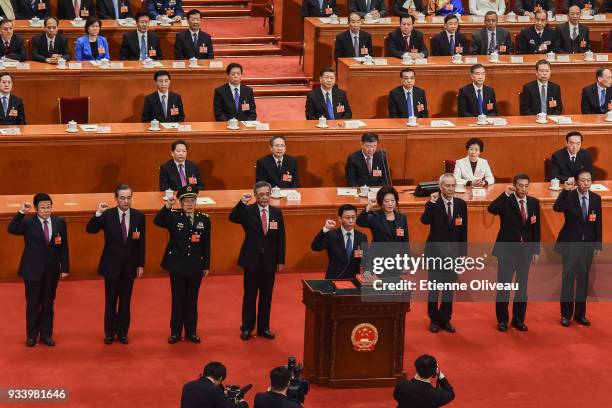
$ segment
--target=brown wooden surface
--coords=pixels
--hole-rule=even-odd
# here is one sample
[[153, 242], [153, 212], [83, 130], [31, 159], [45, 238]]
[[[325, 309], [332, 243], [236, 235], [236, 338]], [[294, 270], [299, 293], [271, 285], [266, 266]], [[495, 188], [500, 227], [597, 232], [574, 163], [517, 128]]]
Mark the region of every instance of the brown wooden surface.
[[[453, 64], [450, 57], [439, 56], [428, 58], [428, 65], [403, 65], [399, 59], [388, 58], [388, 66], [364, 65], [350, 58], [339, 59], [338, 68], [338, 86], [347, 92], [353, 115], [361, 118], [388, 117], [388, 94], [390, 90], [400, 85], [400, 73], [403, 68], [410, 67], [416, 71], [416, 86], [423, 88], [426, 94], [430, 117], [446, 117], [457, 116], [456, 97], [460, 88], [470, 83], [469, 64]], [[494, 88], [498, 105], [498, 116], [520, 115], [519, 95], [525, 83], [535, 80], [535, 63], [543, 56], [525, 55], [523, 63], [510, 63], [511, 56], [501, 55], [499, 63], [490, 63], [487, 56], [474, 56], [485, 66], [487, 75], [485, 84]], [[595, 82], [595, 73], [598, 67], [608, 65], [604, 62], [585, 62], [581, 54], [569, 55], [571, 63], [552, 63], [551, 81], [560, 84], [563, 104], [563, 114], [581, 114], [580, 104], [582, 88]], [[611, 61], [612, 54], [608, 54]]]
[[[334, 45], [337, 34], [348, 29], [348, 25], [332, 24], [321, 23], [318, 18], [305, 18], [304, 23], [304, 37], [305, 41], [304, 64], [304, 71], [306, 76], [311, 76], [318, 82], [319, 72], [322, 67], [334, 65], [333, 57]], [[392, 17], [392, 24], [362, 24], [362, 30], [369, 32], [372, 36], [373, 50], [374, 57], [383, 57], [384, 38], [392, 31], [399, 27], [399, 17]], [[612, 14], [608, 14], [606, 20], [600, 21], [581, 21], [589, 26], [591, 40], [594, 52], [599, 52], [605, 50], [602, 46], [602, 35], [609, 32], [612, 27]], [[423, 32], [425, 41], [429, 50], [431, 50], [430, 39], [444, 29], [442, 23], [432, 23], [432, 17], [427, 17], [425, 23], [415, 23], [415, 29]], [[461, 33], [470, 39], [473, 32], [484, 27], [484, 23], [471, 22], [471, 16], [461, 16]], [[509, 30], [514, 42], [516, 36], [522, 28], [533, 25], [533, 23], [517, 22], [505, 22], [505, 16], [499, 16], [499, 26]], [[552, 22], [548, 25], [554, 29], [556, 22]]]
[[301, 13], [301, 0], [274, 0], [274, 33], [275, 37], [280, 38], [282, 43], [291, 43], [302, 42], [303, 28]]
[[[361, 208], [367, 203], [365, 198], [337, 196], [336, 188], [318, 188], [314, 189], [301, 189], [301, 202], [288, 202], [284, 199], [272, 200], [272, 205], [282, 207], [287, 233], [287, 245], [286, 262], [288, 271], [323, 270], [328, 260], [324, 253], [316, 253], [310, 250], [310, 242], [328, 218], [335, 219], [337, 208], [343, 203], [352, 203]], [[85, 227], [100, 201], [114, 203], [113, 194], [53, 194], [54, 214], [65, 216], [67, 221], [72, 277], [95, 276], [103, 241], [103, 237], [85, 233]], [[228, 214], [246, 190], [205, 191], [199, 196], [212, 198], [216, 204], [203, 206], [198, 209], [210, 214], [212, 226], [212, 255], [211, 272], [218, 274], [238, 272], [236, 261], [243, 238], [242, 227], [229, 222]], [[153, 225], [153, 217], [162, 205], [162, 192], [135, 192], [132, 206], [145, 212], [147, 220], [147, 249], [145, 273], [149, 275], [163, 273], [160, 263], [167, 240], [166, 231]], [[7, 226], [23, 201], [31, 201], [32, 195], [0, 196], [0, 234], [3, 244], [0, 248], [0, 278], [15, 278], [23, 245], [22, 237], [7, 234]], [[470, 242], [493, 242], [498, 231], [498, 219], [486, 211], [486, 205], [505, 190], [506, 184], [496, 184], [487, 188], [485, 197], [472, 197], [470, 190], [459, 195], [468, 201], [469, 221], [468, 238]], [[548, 184], [533, 182], [529, 194], [541, 199], [542, 242], [553, 242], [562, 225], [563, 215], [552, 211], [551, 207], [558, 193], [548, 190]], [[418, 221], [428, 198], [416, 198], [410, 192], [411, 188], [397, 187], [400, 192], [400, 206], [402, 211], [408, 215], [410, 236], [412, 243], [421, 243], [426, 240], [428, 229]], [[612, 230], [609, 226], [609, 221], [612, 216], [612, 192], [602, 192], [603, 204], [604, 242], [612, 241]], [[612, 180], [603, 183], [608, 189], [612, 189]]]
[[[0, 147], [0, 174], [10, 175], [0, 185], [0, 194], [32, 194], [40, 190], [55, 193], [69, 193], [110, 192], [119, 181], [129, 183], [136, 191], [155, 191], [158, 187], [158, 167], [170, 158], [170, 144], [177, 139], [186, 139], [189, 145], [189, 158], [199, 164], [207, 190], [250, 188], [255, 180], [254, 167], [257, 159], [269, 153], [268, 138], [273, 135], [288, 136], [287, 153], [297, 157], [301, 187], [331, 187], [345, 185], [344, 171], [346, 156], [360, 148], [360, 137], [365, 131], [378, 133], [381, 139], [380, 148], [387, 149], [393, 178], [397, 184], [414, 184], [420, 181], [437, 179], [442, 169], [443, 160], [466, 157], [465, 143], [469, 137], [477, 136], [483, 138], [486, 147], [482, 157], [488, 159], [497, 181], [509, 181], [518, 171], [525, 171], [536, 181], [544, 181], [544, 159], [565, 144], [565, 136], [569, 130], [579, 130], [585, 135], [584, 145], [593, 155], [597, 178], [604, 179], [612, 178], [610, 131], [612, 124], [604, 121], [603, 115], [573, 116], [573, 125], [537, 124], [532, 117], [508, 117], [508, 126], [476, 126], [474, 118], [451, 118], [455, 128], [430, 128], [431, 119], [419, 119], [417, 128], [407, 128], [405, 119], [365, 119], [366, 127], [358, 129], [337, 128], [338, 122], [331, 122], [331, 129], [317, 129], [314, 121], [283, 121], [270, 123], [270, 131], [249, 130], [243, 127], [237, 131], [228, 130], [225, 123], [192, 123], [192, 132], [163, 131], [159, 132], [146, 131], [148, 124], [132, 123], [113, 123], [109, 134], [82, 132], [67, 134], [65, 125], [23, 126], [21, 135], [3, 135]], [[188, 117], [192, 109], [187, 106]]]

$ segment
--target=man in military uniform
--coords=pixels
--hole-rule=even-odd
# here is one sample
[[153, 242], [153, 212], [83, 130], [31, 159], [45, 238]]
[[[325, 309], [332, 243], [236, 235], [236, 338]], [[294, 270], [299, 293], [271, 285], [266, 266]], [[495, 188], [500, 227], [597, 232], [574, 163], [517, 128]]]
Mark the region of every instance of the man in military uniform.
[[171, 19], [172, 22], [179, 22], [184, 15], [184, 12], [182, 4], [182, 0], [152, 0], [147, 2], [147, 10], [149, 17], [153, 20], [161, 20], [164, 15]]
[[[197, 307], [199, 290], [203, 276], [208, 276], [210, 264], [210, 234], [211, 226], [208, 215], [195, 210], [198, 191], [195, 186], [187, 185], [178, 190], [177, 197], [164, 198], [165, 204], [154, 218], [154, 224], [158, 226], [169, 230], [170, 236], [162, 262], [162, 268], [169, 270], [172, 296], [172, 310], [170, 323], [171, 333], [167, 343], [174, 344], [180, 340], [184, 326], [186, 339], [194, 343], [200, 343], [202, 339], [196, 334], [197, 318]], [[177, 198], [180, 202], [181, 210], [176, 210], [171, 209]]]

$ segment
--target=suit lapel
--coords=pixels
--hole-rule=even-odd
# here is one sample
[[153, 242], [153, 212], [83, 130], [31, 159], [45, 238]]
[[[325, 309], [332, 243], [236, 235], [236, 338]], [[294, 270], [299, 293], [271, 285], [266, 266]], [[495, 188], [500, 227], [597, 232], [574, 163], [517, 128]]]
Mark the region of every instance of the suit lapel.
[[389, 237], [393, 238], [395, 235], [392, 230], [388, 222], [384, 213], [385, 212], [379, 211], [381, 212], [376, 212], [374, 213], [378, 220], [382, 225], [384, 229], [387, 233]]
[[[341, 228], [339, 228], [334, 231], [335, 232], [334, 237], [336, 244], [339, 248], [342, 255], [342, 259], [346, 265], [350, 260], [347, 256], [346, 251], [346, 247], [344, 243], [344, 237]], [[354, 242], [354, 237], [353, 239], [353, 244]]]

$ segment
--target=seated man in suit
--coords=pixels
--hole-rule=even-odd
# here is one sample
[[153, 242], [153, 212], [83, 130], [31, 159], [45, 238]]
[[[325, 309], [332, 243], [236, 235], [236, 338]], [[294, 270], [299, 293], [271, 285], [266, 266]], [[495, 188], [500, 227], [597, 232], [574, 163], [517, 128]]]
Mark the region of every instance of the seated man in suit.
[[606, 113], [612, 109], [612, 71], [607, 68], [598, 68], [596, 72], [596, 82], [583, 88], [581, 98], [581, 110], [582, 114], [595, 114]]
[[546, 60], [539, 60], [536, 64], [536, 80], [525, 84], [520, 95], [520, 115], [536, 115], [542, 112], [552, 115], [557, 115], [562, 113], [563, 107], [561, 96], [561, 90], [559, 85], [548, 80], [551, 74], [551, 64]]
[[555, 34], [553, 30], [547, 26], [547, 12], [541, 9], [535, 12], [535, 22], [534, 26], [523, 28], [520, 32], [517, 39], [517, 54], [545, 54], [553, 50], [554, 46], [554, 38]]
[[181, 188], [187, 185], [191, 185], [196, 186], [199, 191], [204, 190], [204, 184], [197, 164], [191, 161], [187, 160], [188, 144], [183, 140], [175, 140], [171, 146], [171, 152], [172, 160], [169, 160], [159, 168], [159, 187], [160, 191], [172, 190], [177, 191]]
[[302, 0], [301, 10], [302, 18], [307, 17], [327, 17], [333, 14], [337, 15], [336, 0]]
[[393, 0], [394, 15], [400, 17], [406, 17], [409, 15], [414, 15], [420, 13], [427, 15], [428, 11], [428, 2], [420, 0]]
[[51, 16], [44, 19], [44, 32], [36, 36], [32, 37], [32, 59], [33, 61], [56, 64], [59, 59], [62, 58], [66, 60], [70, 59], [70, 56], [67, 39], [58, 33], [58, 28], [59, 20], [55, 16]]
[[170, 73], [164, 70], [159, 70], [154, 75], [154, 80], [158, 90], [150, 94], [145, 97], [143, 109], [141, 117], [141, 122], [149, 122], [155, 119], [161, 122], [184, 122], [185, 116], [181, 96], [169, 90], [171, 79]]
[[551, 163], [551, 177], [558, 179], [561, 183], [565, 183], [569, 179], [574, 179], [575, 174], [579, 171], [586, 170], [592, 173], [593, 171], [591, 154], [586, 150], [581, 148], [583, 137], [581, 133], [577, 131], [571, 131], [566, 136], [566, 147], [553, 153]]
[[96, 0], [96, 5], [99, 19], [121, 19], [132, 18], [132, 12], [129, 0]]
[[409, 53], [413, 58], [426, 57], [430, 54], [429, 53], [424, 41], [422, 33], [414, 29], [415, 17], [411, 15], [404, 17], [400, 17], [400, 27], [390, 33], [387, 38], [387, 47], [389, 55], [398, 58], [402, 58], [405, 53]]
[[580, 8], [582, 14], [583, 13], [587, 12], [591, 15], [597, 14], [599, 12], [598, 7], [595, 0], [563, 0], [563, 5], [562, 9], [563, 13], [568, 13], [569, 8], [574, 5]]
[[369, 186], [384, 186], [390, 184], [390, 171], [386, 153], [382, 151], [377, 151], [379, 138], [377, 134], [373, 133], [364, 133], [361, 139], [361, 149], [348, 156], [345, 168], [345, 174], [347, 185], [352, 187]]
[[431, 56], [451, 56], [457, 54], [463, 54], [468, 51], [465, 37], [459, 32], [459, 18], [454, 14], [450, 14], [444, 17], [444, 30], [431, 39]]
[[188, 382], [183, 386], [181, 398], [181, 408], [199, 408], [206, 407], [233, 408], [248, 408], [248, 404], [242, 398], [235, 402], [228, 398], [224, 391], [222, 382], [227, 378], [227, 369], [221, 362], [209, 362], [204, 368], [203, 372], [198, 379]]
[[[58, 8], [57, 17], [61, 20], [72, 20], [78, 17], [86, 19], [90, 16], [95, 16], [95, 9], [94, 5], [93, 0], [58, 0]], [[78, 14], [74, 11], [78, 9]]]
[[337, 223], [332, 220], [326, 220], [322, 230], [320, 230], [311, 243], [311, 250], [319, 252], [326, 249], [328, 257], [328, 267], [325, 275], [325, 279], [350, 279], [355, 277], [359, 273], [362, 251], [367, 245], [367, 235], [355, 229], [357, 214], [357, 210], [355, 206], [350, 204], [342, 204], [338, 210], [338, 221], [341, 227], [336, 229]]
[[349, 13], [357, 13], [361, 17], [365, 17], [366, 14], [370, 14], [373, 19], [377, 19], [381, 17], [387, 17], [387, 12], [385, 2], [384, 0], [350, 0], [348, 9]]
[[485, 28], [475, 31], [472, 36], [472, 41], [470, 47], [470, 54], [479, 55], [488, 55], [493, 53], [504, 54], [512, 54], [513, 50], [512, 40], [508, 30], [497, 26], [498, 21], [498, 17], [496, 13], [492, 11], [486, 13], [484, 18], [485, 22]]
[[180, 22], [184, 15], [184, 11], [182, 5], [182, 0], [157, 0], [153, 1], [146, 1], [146, 7], [147, 11], [151, 19], [160, 20], [165, 16], [171, 19], [172, 23]]
[[34, 17], [41, 19], [48, 17], [51, 13], [51, 5], [49, 0], [14, 0], [12, 2], [16, 20], [28, 20]]
[[345, 92], [335, 86], [336, 78], [334, 69], [330, 67], [324, 67], [320, 73], [320, 89], [315, 89], [309, 92], [306, 99], [305, 110], [307, 120], [317, 120], [322, 116], [329, 120], [340, 119], [352, 119], [352, 112]]
[[472, 83], [465, 86], [460, 89], [457, 99], [457, 108], [459, 117], [476, 117], [482, 114], [489, 116], [497, 116], [497, 109], [496, 98], [494, 89], [485, 85], [486, 73], [483, 64], [475, 64], [470, 68], [470, 72]]
[[461, 0], [430, 0], [428, 6], [428, 10], [427, 14], [432, 15], [445, 16], [450, 14], [461, 15], [466, 14]]
[[590, 33], [587, 25], [580, 23], [581, 12], [579, 7], [575, 5], [570, 7], [569, 6], [568, 19], [570, 21], [557, 25], [555, 32], [555, 53], [583, 53], [588, 50], [591, 50]]
[[24, 41], [18, 35], [14, 33], [14, 23], [10, 20], [5, 19], [0, 21], [0, 40], [2, 44], [0, 44], [0, 57], [4, 57], [22, 62], [26, 60], [26, 53]]
[[349, 14], [349, 30], [343, 32], [337, 35], [335, 40], [334, 59], [342, 58], [363, 57], [367, 55], [373, 56], [372, 47], [372, 39], [369, 33], [360, 30], [361, 24], [361, 18], [357, 13], [353, 12]]
[[137, 29], [124, 34], [120, 50], [120, 60], [144, 60], [148, 58], [155, 60], [163, 60], [159, 37], [153, 32], [149, 31], [149, 26], [150, 18], [147, 13], [143, 11], [138, 11], [135, 16]]
[[214, 59], [214, 54], [212, 41], [210, 35], [200, 29], [201, 25], [201, 16], [199, 10], [192, 9], [188, 12], [187, 17], [189, 29], [177, 34], [174, 47], [175, 55], [175, 59], [180, 60], [186, 60], [194, 57], [198, 59]]
[[551, 10], [554, 14], [556, 11], [553, 0], [515, 0], [514, 11], [517, 15], [524, 16], [529, 16], [530, 19], [535, 19], [535, 12], [542, 10], [546, 12]]
[[274, 187], [287, 188], [299, 188], [299, 179], [297, 167], [297, 162], [295, 158], [285, 154], [286, 150], [286, 138], [283, 136], [273, 136], [269, 142], [271, 154], [263, 157], [257, 160], [255, 171], [255, 177], [256, 181], [265, 181]]
[[[421, 407], [440, 407], [449, 403], [454, 399], [455, 395], [452, 387], [444, 375], [439, 368], [435, 358], [429, 355], [422, 355], [415, 360], [416, 373], [414, 378], [410, 380], [403, 379], [398, 382], [394, 391], [394, 398], [398, 403], [398, 408]], [[436, 387], [431, 385], [431, 381], [437, 377], [438, 379]]]
[[303, 406], [295, 401], [288, 399], [287, 392], [290, 382], [293, 373], [285, 366], [280, 366], [271, 370], [270, 375], [270, 381], [271, 385], [266, 392], [261, 392], [256, 394], [254, 400], [254, 408], [300, 408]]
[[229, 83], [216, 88], [214, 93], [213, 108], [216, 121], [227, 121], [233, 118], [242, 121], [253, 121], [257, 119], [256, 106], [252, 88], [241, 84], [243, 69], [241, 65], [236, 63], [229, 63], [226, 70], [229, 79]]
[[26, 125], [24, 106], [22, 100], [18, 97], [12, 94], [13, 78], [8, 72], [0, 72], [0, 105], [2, 108], [0, 111], [0, 124], [5, 125]]
[[401, 85], [391, 90], [388, 97], [388, 109], [390, 118], [408, 118], [413, 116], [419, 118], [428, 118], [428, 112], [425, 91], [421, 88], [414, 86], [415, 82], [415, 71], [410, 68], [404, 68], [400, 73], [401, 81]]

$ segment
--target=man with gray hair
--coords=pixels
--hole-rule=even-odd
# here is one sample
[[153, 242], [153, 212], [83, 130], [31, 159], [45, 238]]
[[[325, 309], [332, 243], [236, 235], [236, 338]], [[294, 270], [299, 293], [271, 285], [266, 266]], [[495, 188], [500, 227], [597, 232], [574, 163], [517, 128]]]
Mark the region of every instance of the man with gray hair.
[[[270, 311], [275, 277], [275, 273], [281, 270], [285, 262], [285, 234], [283, 217], [280, 209], [270, 206], [271, 186], [267, 181], [257, 181], [254, 186], [255, 203], [248, 204], [252, 197], [251, 193], [244, 193], [230, 214], [229, 220], [234, 223], [241, 224], [245, 233], [245, 237], [239, 254], [238, 265], [244, 268], [244, 288], [242, 314], [241, 340], [249, 340], [257, 322], [257, 335], [269, 339], [275, 339], [275, 334], [270, 329]], [[258, 299], [257, 312], [255, 304]]]

